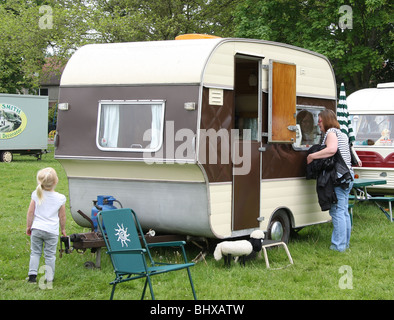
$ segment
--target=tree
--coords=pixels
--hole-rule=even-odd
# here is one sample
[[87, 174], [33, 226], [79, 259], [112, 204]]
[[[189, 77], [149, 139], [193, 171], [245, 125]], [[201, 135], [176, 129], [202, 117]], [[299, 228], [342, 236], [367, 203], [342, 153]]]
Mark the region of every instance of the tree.
[[349, 92], [367, 87], [376, 86], [377, 82], [394, 80], [393, 67], [393, 44], [394, 34], [392, 2], [385, 0], [351, 0], [347, 2], [343, 0], [328, 0], [324, 1], [316, 0], [246, 0], [239, 6], [236, 18], [237, 25], [236, 36], [254, 38], [283, 42], [318, 52], [328, 57], [332, 64], [337, 78], [337, 83], [344, 81]]
[[0, 92], [16, 93], [26, 89], [33, 93], [38, 89], [43, 66], [48, 67], [47, 56], [57, 57], [49, 60], [55, 69], [63, 63], [81, 46], [88, 43], [160, 40], [174, 39], [177, 35], [185, 33], [207, 33], [224, 37], [234, 35], [234, 14], [236, 6], [243, 0], [166, 0], [160, 1], [152, 0], [30, 0], [0, 0]]
[[0, 50], [0, 92], [16, 93], [21, 91], [23, 88], [32, 89], [38, 85], [38, 77], [36, 76], [40, 69], [39, 65], [43, 63], [44, 54], [42, 49], [46, 47], [45, 40], [39, 36], [38, 23], [36, 28], [33, 27], [33, 21], [38, 21], [38, 13], [18, 3], [15, 2], [6, 4], [0, 4], [0, 39], [1, 43]]
[[103, 41], [110, 42], [138, 41], [155, 40], [167, 40], [174, 39], [178, 34], [193, 33], [204, 33], [216, 35], [224, 37], [233, 35], [234, 31], [234, 26], [233, 22], [235, 9], [237, 5], [242, 0], [189, 0], [185, 1], [177, 0], [165, 0], [161, 1], [153, 0], [97, 0], [95, 6], [97, 9], [93, 18], [94, 29], [99, 33]]
[[8, 0], [0, 0], [0, 92], [11, 93], [19, 93], [26, 90], [33, 94], [39, 87], [42, 70], [48, 56], [56, 55], [56, 59], [51, 59], [52, 65], [57, 68], [66, 59], [80, 46], [93, 40], [88, 33], [90, 27], [86, 23], [89, 9], [83, 0], [74, 1], [62, 0], [44, 1], [40, 0], [30, 1]]

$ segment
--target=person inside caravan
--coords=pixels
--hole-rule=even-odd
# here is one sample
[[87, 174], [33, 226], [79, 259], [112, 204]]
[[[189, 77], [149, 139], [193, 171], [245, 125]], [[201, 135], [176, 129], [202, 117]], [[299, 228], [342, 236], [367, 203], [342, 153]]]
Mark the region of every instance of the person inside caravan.
[[[319, 117], [318, 124], [321, 130], [325, 135], [322, 144], [326, 144], [326, 148], [314, 153], [309, 154], [307, 158], [307, 163], [309, 164], [314, 160], [328, 158], [336, 154], [338, 149], [353, 178], [354, 178], [354, 172], [351, 165], [351, 158], [348, 141], [348, 137], [340, 131], [340, 127], [335, 114], [332, 110], [326, 109], [319, 113]], [[351, 222], [348, 207], [349, 194], [352, 188], [353, 182], [351, 182], [344, 188], [341, 186], [335, 186], [334, 190], [337, 197], [337, 203], [332, 204], [329, 212], [332, 218], [333, 226], [333, 230], [330, 249], [341, 252], [345, 251], [349, 246], [351, 231]]]
[[297, 118], [297, 124], [300, 124], [302, 136], [301, 145], [308, 145], [306, 146], [312, 145], [315, 143], [315, 139], [316, 135], [313, 116], [311, 112], [304, 110], [303, 110], [298, 113]]

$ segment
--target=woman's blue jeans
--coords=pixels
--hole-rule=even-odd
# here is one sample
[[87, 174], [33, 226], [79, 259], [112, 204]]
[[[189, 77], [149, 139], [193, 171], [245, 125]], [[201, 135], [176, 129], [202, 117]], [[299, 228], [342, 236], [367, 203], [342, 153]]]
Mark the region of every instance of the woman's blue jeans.
[[337, 198], [338, 202], [336, 204], [332, 204], [329, 212], [332, 218], [333, 230], [330, 249], [332, 249], [341, 252], [346, 250], [349, 246], [350, 239], [352, 226], [351, 225], [351, 220], [350, 215], [348, 210], [349, 194], [351, 190], [353, 185], [353, 180], [348, 188], [344, 189], [340, 187], [335, 187], [335, 191]]

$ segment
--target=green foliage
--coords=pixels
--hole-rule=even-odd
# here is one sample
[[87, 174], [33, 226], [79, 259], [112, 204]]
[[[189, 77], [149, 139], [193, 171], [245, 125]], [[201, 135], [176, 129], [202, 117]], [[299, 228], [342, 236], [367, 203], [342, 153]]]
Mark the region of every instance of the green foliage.
[[393, 35], [394, 30], [393, 21], [393, 5], [389, 0], [357, 1], [330, 0], [326, 1], [314, 0], [310, 1], [292, 0], [259, 0], [246, 0], [239, 7], [236, 20], [237, 26], [236, 34], [241, 37], [264, 39], [286, 43], [318, 52], [328, 57], [333, 65], [337, 78], [338, 83], [344, 81], [349, 92], [365, 87], [376, 86], [376, 82], [393, 81], [394, 74]]
[[240, 0], [190, 0], [186, 1], [176, 0], [169, 0], [163, 1], [149, 0], [145, 1], [133, 0], [120, 1], [118, 0], [98, 0], [96, 9], [93, 19], [94, 30], [96, 29], [104, 41], [109, 42], [139, 41], [160, 40], [173, 40], [178, 34], [193, 33], [204, 33], [216, 35], [224, 37], [232, 35], [234, 26], [232, 22], [235, 9]]
[[24, 88], [31, 93], [35, 93], [39, 87], [42, 68], [46, 62], [45, 58], [52, 54], [56, 54], [58, 59], [67, 58], [80, 46], [93, 40], [89, 38], [89, 24], [85, 24], [89, 11], [83, 0], [73, 1], [62, 0], [58, 1], [30, 1], [2, 0], [0, 6], [0, 93], [20, 93]]
[[4, 4], [0, 4], [0, 38], [1, 42], [0, 51], [0, 92], [16, 93], [23, 88], [30, 89], [36, 88], [38, 84], [38, 77], [34, 75], [39, 71], [44, 59], [44, 52], [36, 48], [46, 48], [46, 42], [44, 38], [40, 36], [41, 33], [38, 27], [38, 24], [34, 24], [33, 21], [38, 21], [38, 12], [27, 6], [15, 1], [11, 1], [3, 5]]
[[[163, 40], [172, 40], [179, 34], [192, 33], [203, 33], [227, 37], [239, 37], [263, 39], [287, 43], [322, 53], [327, 56], [333, 65], [339, 83], [345, 82], [348, 94], [356, 89], [373, 86], [378, 82], [393, 81], [394, 69], [394, 49], [393, 4], [388, 0], [362, 0], [358, 1], [330, 0], [325, 1], [317, 0], [306, 1], [298, 0], [169, 0], [162, 1], [152, 0], [36, 0], [30, 1], [0, 0], [0, 92], [17, 93], [24, 88], [31, 92], [37, 91], [42, 74], [42, 68], [48, 56], [55, 56], [64, 62], [81, 46], [88, 43]], [[342, 5], [350, 5], [352, 27], [343, 29], [339, 27], [341, 19], [347, 25], [350, 21], [346, 18], [348, 11], [339, 11]]]
[[[46, 56], [55, 56], [64, 63], [80, 46], [90, 43], [161, 40], [174, 39], [177, 35], [187, 33], [202, 33], [215, 34], [221, 36], [232, 36], [234, 28], [233, 19], [236, 6], [242, 0], [194, 0], [190, 1], [172, 0], [161, 1], [151, 0], [144, 1], [134, 0], [78, 0], [74, 1], [64, 0], [37, 0], [33, 1], [1, 0], [0, 5], [0, 92], [7, 93], [17, 93], [25, 89], [33, 93], [38, 89]], [[50, 67], [57, 71], [55, 63]]]

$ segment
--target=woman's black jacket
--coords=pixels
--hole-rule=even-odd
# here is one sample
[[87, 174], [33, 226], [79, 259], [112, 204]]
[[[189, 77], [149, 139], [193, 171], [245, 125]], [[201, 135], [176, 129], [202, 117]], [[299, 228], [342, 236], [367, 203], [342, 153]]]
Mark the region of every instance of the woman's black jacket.
[[[345, 188], [347, 188], [349, 184], [353, 179], [349, 169], [347, 166], [338, 150], [334, 156], [327, 158], [314, 160], [309, 164], [307, 165], [306, 174], [306, 179], [316, 179], [316, 189], [318, 197], [318, 201], [322, 211], [330, 210], [332, 204], [337, 202], [337, 197], [334, 188], [338, 186]], [[319, 151], [325, 148], [325, 145], [313, 145], [308, 151], [308, 155]]]

